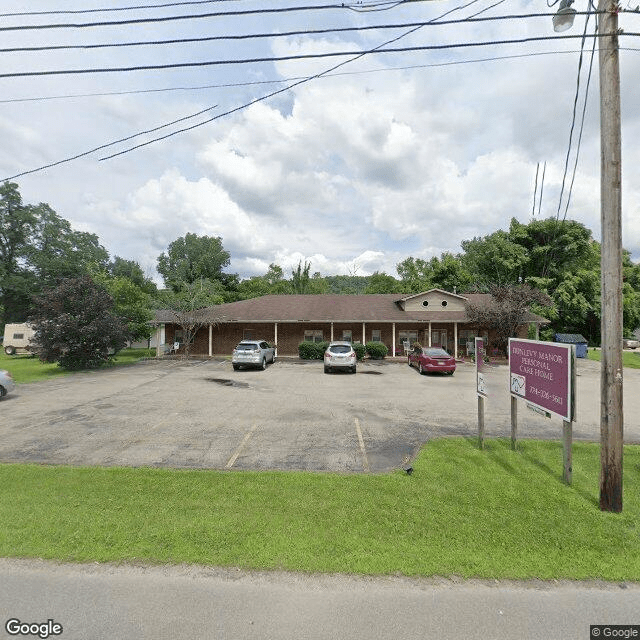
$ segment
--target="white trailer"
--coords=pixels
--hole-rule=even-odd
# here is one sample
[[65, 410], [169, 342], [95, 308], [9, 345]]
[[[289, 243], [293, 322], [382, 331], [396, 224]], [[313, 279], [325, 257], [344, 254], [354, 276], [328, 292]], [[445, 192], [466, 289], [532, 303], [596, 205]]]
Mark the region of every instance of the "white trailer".
[[14, 323], [5, 325], [3, 342], [4, 350], [7, 355], [13, 355], [17, 353], [33, 353], [37, 351], [37, 347], [34, 342], [34, 337], [35, 333], [32, 327], [26, 323]]

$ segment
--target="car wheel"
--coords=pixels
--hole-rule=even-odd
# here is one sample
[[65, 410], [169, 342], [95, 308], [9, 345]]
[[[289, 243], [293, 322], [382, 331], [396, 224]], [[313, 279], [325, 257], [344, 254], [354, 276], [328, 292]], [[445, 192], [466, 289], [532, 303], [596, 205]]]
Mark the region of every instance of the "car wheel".
[[266, 357], [263, 357], [263, 359], [261, 365], [261, 369], [264, 370], [266, 369]]
[[356, 365], [354, 365], [351, 370], [351, 372], [355, 374], [356, 372]]
[[330, 372], [330, 368], [326, 366], [324, 368], [324, 373], [328, 373]]
[[418, 366], [418, 370], [421, 375], [424, 373], [424, 370], [421, 362], [420, 364], [419, 362]]
[[240, 366], [236, 364], [233, 364], [233, 367], [234, 371], [238, 371], [240, 368]]
[[15, 347], [9, 345], [4, 348], [5, 353], [10, 356], [15, 354], [17, 352], [16, 351]]
[[453, 376], [454, 372], [455, 371], [450, 371], [449, 370], [448, 375]]
[[6, 389], [2, 386], [0, 384], [0, 398], [4, 397], [7, 393]]

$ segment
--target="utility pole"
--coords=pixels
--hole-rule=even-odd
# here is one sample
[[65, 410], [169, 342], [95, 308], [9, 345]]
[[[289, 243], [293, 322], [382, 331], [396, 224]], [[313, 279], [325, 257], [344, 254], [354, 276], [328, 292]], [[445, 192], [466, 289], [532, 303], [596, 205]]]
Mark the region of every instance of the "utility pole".
[[604, 511], [621, 512], [623, 492], [623, 391], [622, 339], [623, 335], [622, 284], [621, 185], [621, 121], [618, 28], [618, 6], [616, 0], [599, 0], [599, 36], [601, 143], [601, 233], [602, 237], [601, 256], [601, 448], [600, 509]]

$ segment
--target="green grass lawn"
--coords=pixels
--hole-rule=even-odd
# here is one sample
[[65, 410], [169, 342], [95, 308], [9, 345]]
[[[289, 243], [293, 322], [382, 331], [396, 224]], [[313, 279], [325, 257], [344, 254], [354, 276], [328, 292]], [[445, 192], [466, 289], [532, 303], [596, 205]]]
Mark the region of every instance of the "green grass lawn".
[[[7, 369], [17, 383], [24, 383], [50, 379], [71, 373], [55, 364], [42, 363], [37, 357], [30, 355], [19, 355], [9, 356], [0, 350], [0, 369]], [[119, 352], [112, 363], [106, 366], [108, 367], [132, 363], [144, 358], [155, 356], [155, 349], [137, 348], [139, 349], [125, 349]]]
[[621, 514], [603, 513], [598, 508], [599, 476], [599, 445], [575, 442], [573, 452], [573, 485], [562, 483], [562, 446], [555, 442], [521, 441], [518, 452], [512, 452], [508, 440], [488, 440], [484, 452], [478, 449], [474, 439], [454, 438], [429, 442], [415, 460], [413, 476], [400, 471], [385, 475], [346, 475], [318, 473], [212, 471], [115, 468], [83, 468], [8, 464], [0, 465], [0, 556], [49, 558], [65, 561], [144, 561], [154, 563], [197, 563], [253, 569], [279, 569], [310, 572], [331, 572], [507, 578], [640, 580], [640, 446], [625, 446], [624, 510]]
[[[630, 368], [640, 368], [640, 352], [632, 351], [623, 351], [623, 366]], [[601, 359], [601, 353], [600, 349], [596, 350], [597, 349], [590, 348], [588, 352], [588, 359], [599, 362]]]

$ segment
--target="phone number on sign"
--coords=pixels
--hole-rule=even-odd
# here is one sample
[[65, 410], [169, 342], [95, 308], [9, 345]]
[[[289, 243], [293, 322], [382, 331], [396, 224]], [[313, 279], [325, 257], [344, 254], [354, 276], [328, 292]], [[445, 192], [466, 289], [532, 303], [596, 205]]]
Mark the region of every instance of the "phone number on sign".
[[564, 398], [551, 393], [545, 390], [539, 389], [533, 386], [529, 386], [528, 391], [528, 397], [535, 396], [540, 399], [549, 400], [559, 405], [564, 405]]

